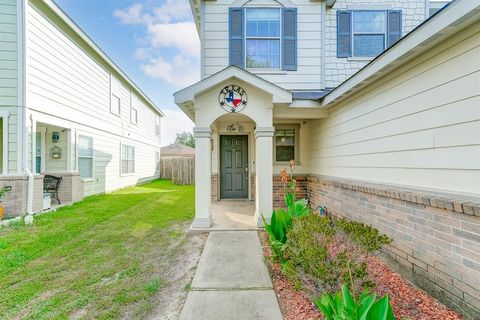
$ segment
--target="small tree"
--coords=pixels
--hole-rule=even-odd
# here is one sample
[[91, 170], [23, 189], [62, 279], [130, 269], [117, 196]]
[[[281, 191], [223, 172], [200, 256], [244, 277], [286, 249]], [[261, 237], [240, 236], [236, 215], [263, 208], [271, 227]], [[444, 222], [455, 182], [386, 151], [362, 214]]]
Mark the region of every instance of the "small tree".
[[193, 148], [195, 148], [195, 139], [193, 133], [185, 131], [181, 133], [177, 133], [177, 134], [175, 142], [177, 144], [181, 144], [189, 146]]

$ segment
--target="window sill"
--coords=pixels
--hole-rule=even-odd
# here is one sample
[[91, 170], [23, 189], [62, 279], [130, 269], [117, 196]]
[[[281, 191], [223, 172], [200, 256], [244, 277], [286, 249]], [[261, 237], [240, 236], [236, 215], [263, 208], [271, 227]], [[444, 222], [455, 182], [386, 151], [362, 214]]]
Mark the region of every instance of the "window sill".
[[370, 61], [376, 58], [374, 57], [348, 57], [347, 60], [350, 61]]
[[[288, 161], [274, 161], [273, 165], [276, 166], [290, 166], [290, 162]], [[295, 161], [295, 167], [297, 166], [301, 166], [301, 162], [299, 161]]]
[[128, 173], [124, 174], [120, 174], [120, 177], [128, 177], [135, 176], [135, 173]]
[[247, 68], [246, 70], [254, 74], [262, 74], [279, 75], [286, 75], [287, 73], [287, 71], [281, 70], [277, 70], [259, 69], [255, 69]]
[[87, 183], [95, 181], [94, 180], [94, 178], [83, 178], [80, 180], [84, 183]]

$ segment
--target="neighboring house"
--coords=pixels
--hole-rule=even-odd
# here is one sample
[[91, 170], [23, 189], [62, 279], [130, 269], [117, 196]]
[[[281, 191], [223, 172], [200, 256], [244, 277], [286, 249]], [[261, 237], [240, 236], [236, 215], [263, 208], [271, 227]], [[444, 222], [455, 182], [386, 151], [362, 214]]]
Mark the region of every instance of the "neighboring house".
[[462, 311], [467, 320], [480, 311], [480, 258], [478, 254], [480, 217], [480, 3], [476, 0], [457, 0], [430, 17], [430, 4], [423, 0], [394, 1], [306, 0], [226, 0], [212, 1], [192, 0], [191, 4], [201, 42], [201, 81], [174, 94], [175, 102], [195, 123], [196, 153], [196, 185], [196, 209], [193, 227], [212, 227], [211, 202], [223, 199], [249, 199], [256, 202], [255, 222], [261, 225], [261, 215], [269, 218], [273, 208], [283, 206], [283, 186], [278, 174], [293, 158], [296, 162], [295, 174], [300, 186], [299, 195], [309, 197], [312, 206], [325, 205], [336, 214], [371, 224], [395, 240], [385, 252], [416, 275], [421, 285], [451, 307]]
[[195, 149], [189, 146], [183, 144], [177, 143], [175, 143], [161, 148], [161, 158], [164, 159], [175, 158], [190, 157], [194, 157], [195, 155]]
[[13, 191], [4, 199], [8, 216], [42, 211], [43, 176], [47, 174], [63, 177], [59, 192], [62, 203], [74, 202], [88, 195], [107, 192], [158, 177], [158, 163], [160, 156], [160, 120], [162, 113], [146, 95], [66, 16], [52, 0], [32, 0], [28, 1], [4, 0], [0, 2], [0, 102], [1, 166], [0, 185], [11, 185]]

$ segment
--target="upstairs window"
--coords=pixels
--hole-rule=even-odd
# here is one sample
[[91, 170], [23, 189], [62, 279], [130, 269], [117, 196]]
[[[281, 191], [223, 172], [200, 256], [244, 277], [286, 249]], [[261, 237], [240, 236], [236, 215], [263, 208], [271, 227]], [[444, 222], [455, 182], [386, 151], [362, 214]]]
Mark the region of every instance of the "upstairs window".
[[280, 8], [246, 8], [246, 67], [257, 69], [280, 69], [280, 57], [281, 35], [280, 31], [281, 21], [281, 13]]
[[353, 14], [352, 30], [353, 36], [353, 56], [360, 57], [374, 57], [385, 51], [386, 41], [386, 15], [385, 11], [354, 11]]
[[121, 99], [122, 85], [120, 81], [115, 77], [112, 75], [110, 75], [110, 112], [116, 115], [120, 115], [121, 113]]
[[365, 57], [372, 58], [377, 56], [401, 38], [401, 11], [395, 10], [360, 10], [356, 11], [337, 11], [337, 57]]
[[237, 66], [241, 68], [294, 71], [297, 70], [297, 8], [229, 8], [229, 64]]
[[131, 123], [136, 124], [138, 123], [138, 113], [136, 109], [132, 107], [131, 109], [130, 118]]

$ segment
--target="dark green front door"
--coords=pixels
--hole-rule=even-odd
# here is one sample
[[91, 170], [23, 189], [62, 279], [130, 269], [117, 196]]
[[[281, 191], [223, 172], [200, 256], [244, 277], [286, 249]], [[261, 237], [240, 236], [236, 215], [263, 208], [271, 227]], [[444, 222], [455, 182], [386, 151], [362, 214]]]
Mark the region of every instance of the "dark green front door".
[[220, 136], [220, 181], [221, 199], [244, 199], [248, 198], [248, 137], [244, 135], [237, 136], [229, 135]]

